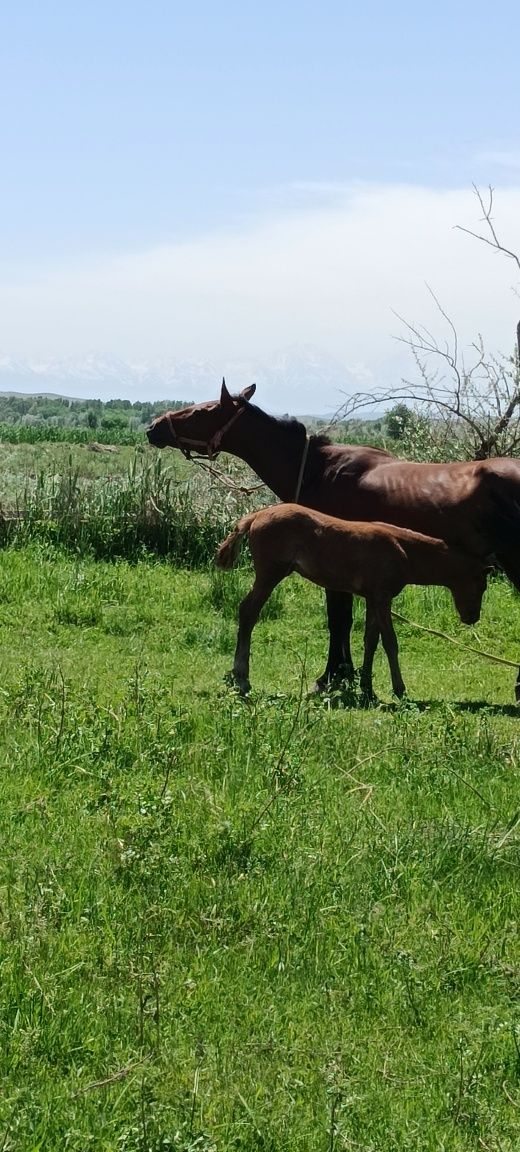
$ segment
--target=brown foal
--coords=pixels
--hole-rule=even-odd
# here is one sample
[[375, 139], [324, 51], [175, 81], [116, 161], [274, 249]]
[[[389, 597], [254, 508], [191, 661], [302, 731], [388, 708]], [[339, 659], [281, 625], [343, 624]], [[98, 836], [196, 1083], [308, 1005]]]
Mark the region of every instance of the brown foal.
[[407, 584], [442, 585], [451, 591], [460, 619], [467, 624], [475, 624], [480, 616], [482, 598], [486, 587], [487, 567], [482, 560], [458, 547], [407, 529], [385, 524], [345, 521], [293, 504], [271, 506], [243, 517], [218, 550], [215, 563], [222, 569], [231, 569], [237, 561], [242, 541], [247, 535], [255, 570], [255, 579], [252, 589], [240, 604], [238, 636], [232, 675], [241, 693], [250, 691], [249, 670], [251, 634], [263, 606], [278, 583], [294, 571], [316, 584], [340, 592], [349, 592], [366, 599], [366, 618], [361, 686], [364, 695], [371, 698], [373, 661], [380, 635], [389, 662], [393, 691], [400, 698], [406, 690], [398, 663], [398, 644], [391, 617], [391, 602]]

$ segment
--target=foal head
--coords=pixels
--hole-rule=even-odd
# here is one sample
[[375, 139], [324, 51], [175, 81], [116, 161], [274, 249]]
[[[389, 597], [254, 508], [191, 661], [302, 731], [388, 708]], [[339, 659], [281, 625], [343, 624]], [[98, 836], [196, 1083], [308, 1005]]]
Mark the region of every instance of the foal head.
[[487, 584], [487, 574], [491, 570], [476, 557], [472, 558], [466, 564], [465, 568], [459, 579], [453, 582], [451, 589], [455, 605], [462, 622], [468, 625], [476, 624], [480, 617], [482, 600]]
[[212, 458], [216, 456], [221, 448], [221, 442], [227, 431], [241, 415], [255, 390], [255, 384], [245, 387], [238, 396], [232, 397], [229, 393], [223, 379], [220, 399], [190, 406], [177, 410], [169, 411], [156, 418], [147, 429], [147, 436], [150, 444], [162, 449], [167, 446], [179, 448], [188, 458], [192, 452]]

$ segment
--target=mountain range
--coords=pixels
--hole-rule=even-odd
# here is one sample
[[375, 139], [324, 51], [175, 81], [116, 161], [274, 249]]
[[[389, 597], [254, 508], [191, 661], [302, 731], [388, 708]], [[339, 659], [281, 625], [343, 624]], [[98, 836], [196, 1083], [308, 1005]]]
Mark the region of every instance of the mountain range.
[[217, 396], [223, 374], [230, 392], [238, 391], [249, 383], [256, 382], [258, 404], [274, 412], [330, 414], [340, 407], [346, 395], [359, 390], [370, 390], [372, 375], [363, 368], [352, 370], [333, 357], [313, 347], [297, 345], [280, 351], [270, 358], [243, 360], [228, 358], [218, 363], [203, 359], [165, 360], [136, 363], [92, 352], [82, 357], [49, 359], [40, 361], [15, 359], [0, 355], [0, 392], [56, 394], [75, 399], [122, 399], [155, 401], [161, 399], [192, 401], [206, 400]]

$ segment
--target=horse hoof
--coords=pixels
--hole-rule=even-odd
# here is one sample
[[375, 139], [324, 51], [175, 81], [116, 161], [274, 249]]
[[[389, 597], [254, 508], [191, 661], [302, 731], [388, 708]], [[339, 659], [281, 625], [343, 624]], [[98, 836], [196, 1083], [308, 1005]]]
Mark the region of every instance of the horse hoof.
[[225, 674], [224, 679], [225, 684], [231, 689], [236, 691], [239, 695], [244, 696], [249, 694], [251, 690], [251, 686], [249, 680], [241, 681], [236, 677], [233, 671], [231, 671]]
[[363, 707], [368, 707], [378, 703], [378, 699], [373, 689], [372, 685], [365, 685], [361, 682], [360, 689], [360, 702]]
[[356, 677], [356, 670], [352, 664], [338, 666], [334, 672], [326, 672], [316, 680], [310, 691], [310, 695], [325, 693], [332, 693], [344, 690], [346, 686], [351, 686], [355, 683]]

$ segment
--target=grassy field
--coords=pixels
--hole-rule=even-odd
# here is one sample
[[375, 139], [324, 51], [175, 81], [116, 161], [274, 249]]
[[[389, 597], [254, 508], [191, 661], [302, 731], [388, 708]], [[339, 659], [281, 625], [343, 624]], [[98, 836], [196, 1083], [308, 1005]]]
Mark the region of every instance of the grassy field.
[[[514, 673], [400, 625], [399, 631], [408, 704], [392, 705], [387, 666], [379, 656], [375, 684], [383, 704], [370, 710], [307, 697], [307, 689], [324, 664], [326, 636], [321, 593], [295, 578], [285, 582], [253, 636], [251, 698], [242, 702], [222, 683], [234, 649], [236, 604], [251, 580], [247, 568], [231, 574], [187, 570], [154, 560], [106, 563], [36, 544], [0, 552], [0, 699], [2, 784], [0, 886], [0, 1149], [145, 1152], [280, 1151], [446, 1152], [474, 1149], [514, 1152], [520, 1146], [520, 728], [512, 698]], [[458, 625], [448, 596], [437, 590], [409, 589], [398, 605], [407, 616], [512, 658], [520, 651], [520, 604], [504, 581], [496, 580], [487, 594], [483, 618], [474, 634]], [[354, 647], [360, 659], [362, 619], [357, 615]]]
[[84, 445], [56, 444], [11, 444], [0, 441], [0, 502], [9, 505], [24, 488], [36, 483], [38, 475], [44, 472], [58, 473], [66, 471], [70, 464], [86, 482], [101, 480], [105, 481], [115, 475], [124, 475], [133, 462], [136, 452], [134, 448], [118, 446], [115, 452], [99, 453]]
[[[113, 451], [93, 451], [91, 446], [62, 443], [35, 444], [27, 443], [13, 444], [0, 442], [0, 506], [8, 511], [21, 503], [25, 495], [32, 496], [42, 484], [49, 488], [54, 477], [72, 477], [84, 492], [96, 487], [106, 489], [118, 482], [124, 482], [133, 469], [152, 459], [154, 455], [144, 447], [138, 448], [116, 445], [112, 446]], [[166, 462], [168, 473], [178, 480], [196, 479], [181, 455], [172, 453]]]

